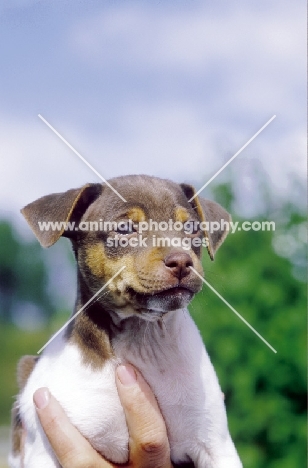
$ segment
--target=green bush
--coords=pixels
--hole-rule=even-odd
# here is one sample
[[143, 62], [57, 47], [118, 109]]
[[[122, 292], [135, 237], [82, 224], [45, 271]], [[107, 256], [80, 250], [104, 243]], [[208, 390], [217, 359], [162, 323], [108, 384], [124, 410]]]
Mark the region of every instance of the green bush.
[[269, 232], [239, 232], [229, 235], [212, 264], [208, 258], [204, 259], [205, 278], [278, 352], [274, 354], [205, 284], [202, 291], [194, 300], [190, 308], [193, 317], [198, 325], [215, 368], [218, 374], [225, 397], [230, 429], [244, 464], [245, 468], [290, 468], [306, 466], [306, 340], [305, 285], [292, 276], [292, 265], [290, 261], [277, 255], [273, 250], [272, 243], [274, 234]]

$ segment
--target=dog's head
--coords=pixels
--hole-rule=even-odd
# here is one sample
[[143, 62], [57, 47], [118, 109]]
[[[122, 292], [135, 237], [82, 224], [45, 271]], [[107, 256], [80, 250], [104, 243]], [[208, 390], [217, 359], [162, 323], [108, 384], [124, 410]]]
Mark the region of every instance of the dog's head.
[[[43, 247], [49, 247], [62, 236], [70, 238], [72, 242], [79, 268], [79, 301], [84, 304], [123, 267], [125, 267], [106, 287], [98, 300], [107, 309], [118, 312], [121, 318], [136, 314], [149, 320], [153, 320], [161, 316], [166, 312], [184, 307], [201, 288], [202, 281], [192, 268], [202, 275], [201, 256], [202, 246], [206, 247], [212, 260], [216, 251], [227, 235], [226, 223], [230, 220], [229, 214], [218, 204], [199, 197], [192, 198], [195, 192], [192, 186], [146, 176], [134, 175], [111, 179], [109, 183], [126, 201], [124, 202], [107, 184], [89, 184], [77, 189], [71, 189], [64, 193], [47, 195], [26, 206], [22, 212]], [[210, 224], [215, 222], [216, 229], [213, 233]]]

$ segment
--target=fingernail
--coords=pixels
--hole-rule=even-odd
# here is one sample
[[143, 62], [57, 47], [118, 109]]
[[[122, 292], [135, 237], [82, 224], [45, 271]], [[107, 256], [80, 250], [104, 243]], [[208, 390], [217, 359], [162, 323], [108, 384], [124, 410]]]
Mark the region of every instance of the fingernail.
[[41, 409], [45, 408], [48, 404], [50, 399], [50, 393], [48, 389], [49, 388], [40, 388], [34, 393], [33, 398], [35, 405], [37, 409]]
[[137, 380], [137, 376], [135, 371], [133, 367], [129, 365], [121, 365], [117, 367], [117, 375], [121, 383], [125, 386], [133, 385], [135, 384]]

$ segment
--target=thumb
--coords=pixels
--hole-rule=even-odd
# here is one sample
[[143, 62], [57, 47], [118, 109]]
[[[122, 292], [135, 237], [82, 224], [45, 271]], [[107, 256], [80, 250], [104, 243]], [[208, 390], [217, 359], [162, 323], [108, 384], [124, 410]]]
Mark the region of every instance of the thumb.
[[129, 364], [118, 366], [116, 374], [116, 381], [120, 399], [125, 412], [130, 438], [129, 446], [130, 456], [130, 460], [134, 468], [171, 468], [170, 451], [166, 427], [155, 397], [150, 388], [139, 372], [138, 372]]

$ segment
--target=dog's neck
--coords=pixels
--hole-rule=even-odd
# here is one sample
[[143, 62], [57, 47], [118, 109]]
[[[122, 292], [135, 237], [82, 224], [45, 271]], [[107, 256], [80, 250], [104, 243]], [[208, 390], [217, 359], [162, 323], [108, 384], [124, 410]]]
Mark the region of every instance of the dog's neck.
[[125, 349], [129, 350], [136, 355], [145, 354], [152, 360], [157, 356], [162, 342], [169, 341], [172, 335], [176, 334], [177, 321], [176, 316], [183, 313], [181, 310], [173, 311], [167, 313], [162, 318], [152, 322], [144, 319], [137, 315], [123, 318], [106, 303], [99, 300], [91, 302], [88, 306], [84, 307], [91, 298], [90, 292], [79, 276], [79, 286], [77, 299], [74, 314], [84, 308], [75, 318], [67, 328], [66, 337], [69, 341], [77, 345], [81, 351], [85, 363], [96, 369], [101, 368], [107, 360], [114, 358], [120, 353], [125, 359]]

